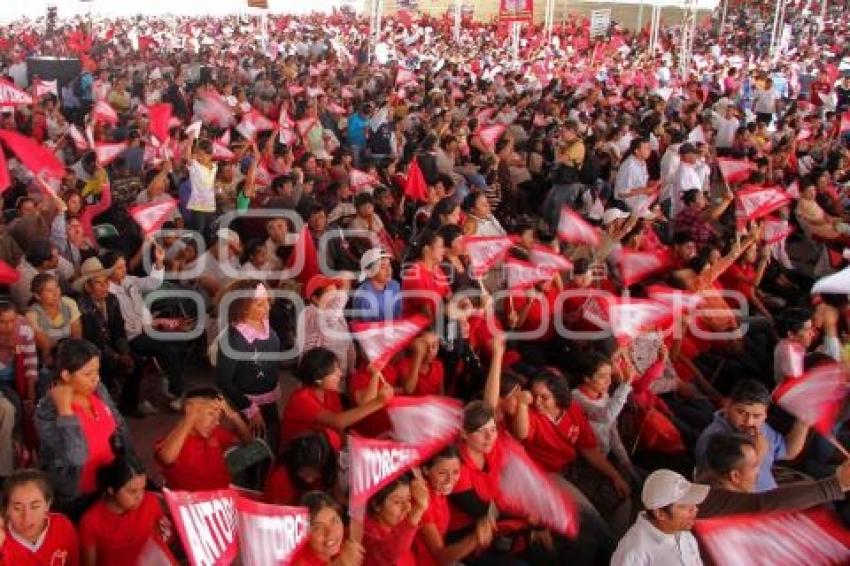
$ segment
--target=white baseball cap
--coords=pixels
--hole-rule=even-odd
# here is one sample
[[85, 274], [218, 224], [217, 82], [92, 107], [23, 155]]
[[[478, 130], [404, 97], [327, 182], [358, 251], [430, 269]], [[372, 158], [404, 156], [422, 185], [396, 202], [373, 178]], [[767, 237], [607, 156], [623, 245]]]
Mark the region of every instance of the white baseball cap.
[[703, 502], [708, 494], [710, 488], [708, 485], [691, 483], [683, 476], [671, 470], [661, 469], [653, 472], [645, 481], [642, 492], [642, 502], [646, 509], [658, 509], [673, 504], [699, 504]]
[[603, 224], [608, 224], [616, 220], [629, 217], [629, 213], [615, 207], [613, 207], [606, 210], [605, 211], [602, 218]]
[[368, 249], [363, 255], [360, 261], [361, 273], [358, 278], [359, 281], [362, 281], [369, 277], [373, 277], [377, 273], [380, 260], [384, 258], [391, 258], [391, 255], [379, 247]]

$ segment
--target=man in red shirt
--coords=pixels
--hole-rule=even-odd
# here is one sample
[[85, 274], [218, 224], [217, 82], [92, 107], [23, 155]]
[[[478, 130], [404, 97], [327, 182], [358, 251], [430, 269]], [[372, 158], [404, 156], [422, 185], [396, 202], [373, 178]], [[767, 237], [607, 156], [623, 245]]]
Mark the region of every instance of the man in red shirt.
[[[162, 469], [168, 487], [173, 490], [200, 491], [228, 488], [232, 480], [224, 455], [227, 450], [241, 441], [245, 442], [251, 439], [251, 433], [243, 420], [227, 403], [216, 388], [206, 387], [187, 393], [185, 399], [184, 416], [173, 430], [163, 439], [157, 443], [155, 456]], [[231, 426], [235, 433], [221, 425], [222, 416]]]

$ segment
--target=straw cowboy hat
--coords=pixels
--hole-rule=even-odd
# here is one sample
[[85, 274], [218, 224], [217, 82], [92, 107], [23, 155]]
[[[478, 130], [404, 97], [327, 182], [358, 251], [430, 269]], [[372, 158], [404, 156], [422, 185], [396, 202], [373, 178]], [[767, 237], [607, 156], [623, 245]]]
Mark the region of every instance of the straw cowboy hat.
[[99, 258], [95, 257], [90, 257], [83, 262], [80, 269], [80, 276], [74, 281], [72, 286], [75, 291], [82, 292], [85, 283], [91, 279], [103, 276], [107, 277], [112, 274], [113, 270], [104, 268]]

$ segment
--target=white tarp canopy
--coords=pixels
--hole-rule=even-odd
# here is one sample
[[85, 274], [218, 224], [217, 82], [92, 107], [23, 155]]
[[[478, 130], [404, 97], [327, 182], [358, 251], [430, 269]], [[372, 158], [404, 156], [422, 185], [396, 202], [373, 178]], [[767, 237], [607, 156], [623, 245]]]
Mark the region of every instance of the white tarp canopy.
[[628, 6], [638, 6], [642, 5], [647, 7], [658, 6], [662, 8], [675, 8], [684, 10], [692, 7], [697, 10], [714, 11], [720, 4], [719, 0], [697, 0], [692, 4], [686, 0], [588, 0], [584, 0], [584, 3], [595, 4], [603, 4], [615, 6], [619, 5]]

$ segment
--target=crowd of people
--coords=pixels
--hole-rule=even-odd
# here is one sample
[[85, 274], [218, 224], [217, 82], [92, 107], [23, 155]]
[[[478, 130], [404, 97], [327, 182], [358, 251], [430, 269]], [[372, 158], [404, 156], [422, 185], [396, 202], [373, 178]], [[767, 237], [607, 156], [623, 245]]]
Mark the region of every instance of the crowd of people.
[[[590, 37], [588, 20], [573, 18], [555, 26], [550, 42], [539, 26], [524, 25], [516, 55], [505, 24], [465, 22], [455, 39], [451, 20], [394, 16], [374, 42], [366, 20], [345, 14], [269, 17], [267, 31], [238, 17], [16, 22], [0, 29], [0, 67], [9, 87], [32, 94], [33, 103], [0, 106], [1, 265], [6, 297], [0, 301], [0, 566], [136, 563], [152, 539], [185, 556], [158, 491], [211, 491], [237, 484], [268, 504], [307, 507], [310, 534], [292, 564], [598, 564], [637, 565], [710, 562], [691, 532], [696, 519], [831, 506], [849, 517], [850, 466], [834, 445], [773, 403], [772, 390], [814, 368], [850, 362], [848, 293], [809, 293], [816, 279], [844, 268], [850, 232], [850, 61], [845, 4], [830, 4], [825, 27], [812, 19], [821, 9], [804, 1], [787, 13], [791, 44], [769, 49], [773, 7], [730, 1], [722, 30], [719, 12], [698, 25], [692, 61], [679, 68], [679, 26], [663, 24], [657, 51], [648, 50], [648, 30], [628, 31], [615, 24], [604, 36]], [[386, 407], [397, 397], [449, 396], [464, 402], [462, 433], [427, 462], [390, 483], [370, 499], [362, 522], [346, 513], [348, 434], [383, 439], [392, 429]], [[576, 502], [580, 528], [573, 538], [546, 528], [542, 520], [503, 506], [501, 475], [513, 441]], [[695, 302], [695, 311], [623, 336], [614, 333], [611, 305], [663, 296]], [[378, 364], [353, 329], [412, 319], [427, 321], [405, 347]], [[179, 423], [152, 447], [156, 470], [145, 470], [128, 424], [161, 411], [180, 413]], [[27, 58], [38, 55], [79, 59], [80, 72], [63, 84], [27, 73]], [[504, 252], [482, 270], [473, 243], [506, 241]], [[531, 268], [537, 276], [517, 285], [511, 268]], [[153, 229], [138, 211], [165, 211]], [[766, 214], [753, 196], [782, 200]], [[832, 439], [846, 438], [842, 411]], [[576, 227], [591, 229], [593, 238], [573, 238]], [[348, 536], [357, 521], [363, 536]]]

